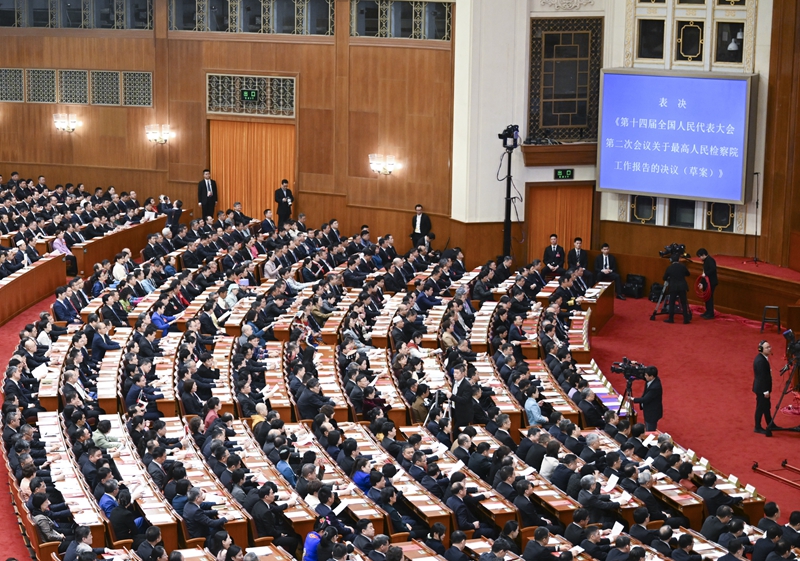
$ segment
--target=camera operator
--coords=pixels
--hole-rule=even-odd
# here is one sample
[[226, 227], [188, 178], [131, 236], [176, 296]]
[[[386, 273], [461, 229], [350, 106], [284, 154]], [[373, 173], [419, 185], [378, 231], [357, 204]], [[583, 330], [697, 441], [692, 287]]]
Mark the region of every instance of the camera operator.
[[669, 296], [669, 318], [664, 322], [669, 323], [674, 323], [675, 306], [676, 300], [680, 300], [683, 314], [684, 324], [690, 323], [690, 318], [687, 297], [688, 285], [686, 279], [690, 273], [684, 264], [680, 262], [680, 254], [674, 253], [670, 256], [671, 263], [664, 272], [663, 280], [668, 282]]
[[658, 375], [658, 369], [654, 366], [649, 366], [644, 373], [644, 379], [646, 383], [644, 391], [641, 397], [635, 398], [631, 401], [640, 405], [644, 414], [645, 426], [648, 432], [657, 430], [657, 423], [663, 417], [662, 394], [662, 385]]
[[710, 256], [705, 248], [699, 248], [696, 253], [703, 263], [703, 276], [710, 288], [711, 293], [710, 298], [705, 302], [706, 312], [700, 316], [706, 319], [714, 319], [714, 293], [718, 284], [717, 269], [715, 259]]

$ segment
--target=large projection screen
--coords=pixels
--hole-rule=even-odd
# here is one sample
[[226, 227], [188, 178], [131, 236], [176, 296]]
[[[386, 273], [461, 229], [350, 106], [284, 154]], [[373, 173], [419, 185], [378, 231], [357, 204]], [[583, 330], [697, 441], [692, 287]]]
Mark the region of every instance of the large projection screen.
[[752, 185], [757, 74], [677, 73], [619, 69], [608, 69], [601, 72], [600, 122], [598, 144], [597, 189], [601, 191], [739, 204], [748, 201]]

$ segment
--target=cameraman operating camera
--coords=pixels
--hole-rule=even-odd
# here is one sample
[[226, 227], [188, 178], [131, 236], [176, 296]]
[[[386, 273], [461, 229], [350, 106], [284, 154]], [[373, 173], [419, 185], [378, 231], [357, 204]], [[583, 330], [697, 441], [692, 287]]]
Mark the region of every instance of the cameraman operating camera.
[[687, 297], [688, 285], [686, 279], [690, 274], [686, 266], [680, 262], [681, 255], [677, 253], [673, 253], [670, 258], [671, 262], [664, 274], [663, 280], [668, 282], [669, 296], [669, 318], [664, 322], [669, 323], [674, 323], [675, 306], [676, 300], [680, 300], [683, 314], [684, 324], [690, 323], [691, 319], [687, 301]]
[[646, 429], [648, 432], [657, 430], [657, 423], [663, 417], [662, 394], [662, 387], [660, 379], [658, 377], [658, 369], [654, 366], [649, 366], [644, 373], [644, 379], [646, 383], [644, 391], [641, 397], [634, 398], [633, 402], [639, 404], [642, 409], [644, 417]]

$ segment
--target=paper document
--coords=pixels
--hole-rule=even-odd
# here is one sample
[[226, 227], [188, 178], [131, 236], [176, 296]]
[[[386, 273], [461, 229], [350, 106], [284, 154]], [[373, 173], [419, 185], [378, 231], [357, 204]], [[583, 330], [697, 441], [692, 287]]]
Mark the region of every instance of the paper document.
[[618, 483], [619, 479], [617, 475], [612, 474], [608, 479], [607, 483], [602, 489], [603, 493], [610, 493]]
[[623, 525], [619, 522], [615, 522], [613, 528], [612, 526], [611, 532], [609, 536], [609, 540], [613, 543], [623, 530], [624, 529]]

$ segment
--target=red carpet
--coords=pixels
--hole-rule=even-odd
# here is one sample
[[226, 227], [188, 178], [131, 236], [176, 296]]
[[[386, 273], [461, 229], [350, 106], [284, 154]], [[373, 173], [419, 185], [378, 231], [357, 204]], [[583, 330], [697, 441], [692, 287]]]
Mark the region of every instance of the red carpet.
[[[791, 269], [762, 262], [756, 264], [746, 258], [734, 256], [720, 255], [713, 255], [716, 261], [718, 266], [730, 268], [748, 272], [748, 273], [757, 274], [783, 279], [791, 281], [800, 282], [800, 272]], [[693, 261], [700, 262], [696, 257]]]
[[[784, 340], [773, 325], [766, 327], [764, 334], [759, 333], [760, 323], [729, 315], [710, 321], [702, 319], [695, 313], [693, 322], [685, 326], [677, 316], [675, 324], [663, 324], [664, 315], [650, 322], [654, 304], [645, 299], [629, 300], [615, 303], [615, 316], [592, 341], [592, 355], [618, 391], [624, 391], [625, 381], [621, 375], [610, 373], [610, 364], [624, 357], [658, 367], [664, 389], [664, 418], [659, 424], [659, 429], [670, 433], [678, 443], [709, 459], [711, 465], [724, 472], [734, 474], [742, 481], [754, 485], [759, 492], [782, 507], [783, 518], [787, 520], [791, 510], [800, 509], [800, 491], [752, 471], [753, 462], [758, 461], [760, 467], [792, 480], [800, 480], [800, 475], [780, 469], [781, 460], [788, 459], [791, 465], [800, 466], [800, 433], [775, 432], [772, 439], [753, 432], [755, 398], [751, 391], [753, 378], [752, 365], [759, 341], [766, 338], [772, 345], [775, 353], [771, 358], [773, 377], [773, 408], [786, 381], [777, 374], [785, 363], [783, 359]], [[800, 417], [779, 416], [776, 422], [780, 427], [800, 425]], [[641, 395], [643, 382], [634, 382], [633, 395]], [[789, 395], [782, 405], [792, 402]]]

